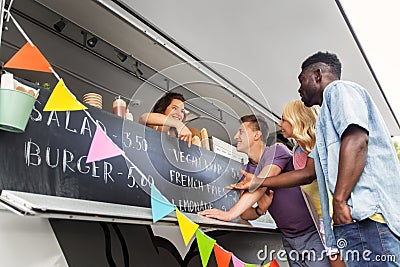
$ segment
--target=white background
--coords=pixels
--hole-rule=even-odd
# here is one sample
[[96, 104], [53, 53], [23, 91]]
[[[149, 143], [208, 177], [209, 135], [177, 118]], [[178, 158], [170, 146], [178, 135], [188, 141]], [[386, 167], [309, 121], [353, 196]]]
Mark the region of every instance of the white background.
[[[396, 115], [397, 119], [400, 120], [400, 92], [399, 88], [400, 66], [400, 13], [400, 1], [396, 0], [365, 1], [361, 0], [342, 0], [341, 3], [360, 42], [384, 91], [389, 102]], [[400, 142], [400, 135], [394, 138]]]

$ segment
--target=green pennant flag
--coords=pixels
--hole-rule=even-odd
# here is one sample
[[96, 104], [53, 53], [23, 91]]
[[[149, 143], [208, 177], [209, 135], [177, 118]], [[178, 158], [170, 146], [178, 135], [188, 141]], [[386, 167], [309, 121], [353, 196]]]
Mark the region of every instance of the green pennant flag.
[[203, 267], [206, 267], [213, 249], [216, 242], [217, 241], [213, 239], [204, 234], [203, 232], [197, 229], [196, 232], [196, 238], [200, 255]]

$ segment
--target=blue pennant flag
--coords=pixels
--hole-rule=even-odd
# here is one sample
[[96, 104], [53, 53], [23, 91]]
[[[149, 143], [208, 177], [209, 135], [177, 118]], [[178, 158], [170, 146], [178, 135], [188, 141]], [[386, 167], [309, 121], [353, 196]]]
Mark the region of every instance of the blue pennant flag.
[[154, 185], [151, 188], [151, 206], [152, 210], [153, 222], [156, 222], [169, 214], [173, 211], [175, 210], [175, 206], [168, 201], [158, 190]]

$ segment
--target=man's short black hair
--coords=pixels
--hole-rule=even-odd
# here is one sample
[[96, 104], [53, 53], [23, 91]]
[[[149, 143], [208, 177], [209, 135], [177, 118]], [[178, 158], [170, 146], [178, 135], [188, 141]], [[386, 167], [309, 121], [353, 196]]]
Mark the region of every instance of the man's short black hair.
[[320, 51], [309, 57], [302, 63], [301, 67], [302, 71], [303, 71], [312, 65], [320, 63], [324, 63], [329, 66], [329, 71], [333, 74], [339, 79], [340, 79], [341, 75], [341, 63], [336, 54], [331, 53], [327, 52], [322, 52]]
[[252, 114], [250, 115], [246, 115], [240, 118], [240, 122], [242, 123], [246, 122], [250, 122], [250, 124], [253, 130], [258, 131], [258, 130], [261, 131], [262, 135], [262, 139], [264, 143], [267, 143], [267, 139], [269, 134], [269, 128], [267, 122], [263, 116], [257, 115]]

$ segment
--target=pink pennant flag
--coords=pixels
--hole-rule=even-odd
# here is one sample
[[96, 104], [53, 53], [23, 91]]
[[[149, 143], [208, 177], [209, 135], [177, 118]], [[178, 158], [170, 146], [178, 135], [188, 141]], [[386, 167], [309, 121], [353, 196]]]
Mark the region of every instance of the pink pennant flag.
[[98, 124], [96, 130], [96, 131], [92, 140], [92, 141], [88, 154], [87, 158], [86, 163], [88, 163], [105, 159], [121, 155], [125, 154], [124, 153], [104, 132]]
[[243, 263], [241, 260], [240, 260], [234, 255], [232, 255], [232, 260], [234, 267], [245, 267], [244, 261]]

